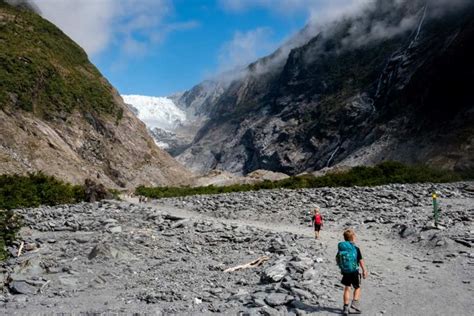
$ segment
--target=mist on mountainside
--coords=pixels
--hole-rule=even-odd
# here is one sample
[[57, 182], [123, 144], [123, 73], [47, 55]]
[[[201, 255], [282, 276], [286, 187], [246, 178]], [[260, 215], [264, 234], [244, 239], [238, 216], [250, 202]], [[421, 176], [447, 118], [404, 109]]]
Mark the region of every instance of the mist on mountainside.
[[464, 9], [470, 4], [470, 0], [390, 0], [386, 1], [374, 0], [361, 0], [342, 8], [338, 7], [331, 12], [331, 6], [324, 11], [320, 12], [315, 11], [310, 17], [305, 27], [285, 41], [275, 52], [248, 65], [239, 65], [235, 69], [211, 76], [208, 80], [229, 84], [234, 80], [250, 75], [256, 75], [271, 71], [275, 68], [282, 67], [292, 49], [305, 45], [316, 36], [327, 38], [340, 35], [341, 27], [345, 33], [335, 45], [340, 49], [353, 49], [377, 41], [387, 40], [408, 31], [414, 31], [424, 19], [440, 19], [449, 14]]
[[337, 164], [370, 164], [390, 159], [410, 163], [427, 163], [446, 168], [471, 168], [473, 164], [472, 151], [468, 150], [472, 137], [471, 93], [465, 84], [472, 75], [472, 60], [468, 56], [472, 49], [473, 4], [468, 1], [371, 1], [320, 26], [311, 23], [274, 53], [251, 64], [233, 78], [226, 77], [223, 81], [225, 85], [202, 112], [209, 118], [198, 132], [192, 144], [177, 158], [195, 171], [205, 172], [214, 168], [244, 174], [257, 169], [265, 169], [295, 174], [305, 171], [312, 171]]

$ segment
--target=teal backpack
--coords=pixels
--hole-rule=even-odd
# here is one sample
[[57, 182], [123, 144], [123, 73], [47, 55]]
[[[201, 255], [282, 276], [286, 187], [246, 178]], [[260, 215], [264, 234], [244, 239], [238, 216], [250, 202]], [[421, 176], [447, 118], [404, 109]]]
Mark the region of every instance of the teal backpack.
[[351, 242], [347, 241], [342, 241], [344, 242], [339, 242], [338, 247], [338, 252], [336, 256], [336, 260], [338, 265], [341, 270], [341, 273], [351, 273], [358, 272], [359, 264], [357, 260], [357, 250], [355, 246]]

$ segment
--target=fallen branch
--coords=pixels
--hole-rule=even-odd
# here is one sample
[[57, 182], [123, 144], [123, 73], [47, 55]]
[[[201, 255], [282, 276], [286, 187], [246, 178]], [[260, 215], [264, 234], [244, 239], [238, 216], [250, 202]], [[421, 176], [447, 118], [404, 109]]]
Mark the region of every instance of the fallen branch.
[[229, 268], [223, 271], [226, 272], [232, 272], [244, 269], [251, 268], [259, 267], [260, 266], [270, 259], [268, 256], [263, 256], [259, 258], [248, 263], [230, 268]]
[[19, 248], [17, 255], [18, 258], [22, 253], [22, 252], [24, 245], [24, 241], [22, 241]]
[[41, 287], [39, 290], [40, 293], [43, 293], [44, 288], [50, 283], [50, 280], [47, 280]]

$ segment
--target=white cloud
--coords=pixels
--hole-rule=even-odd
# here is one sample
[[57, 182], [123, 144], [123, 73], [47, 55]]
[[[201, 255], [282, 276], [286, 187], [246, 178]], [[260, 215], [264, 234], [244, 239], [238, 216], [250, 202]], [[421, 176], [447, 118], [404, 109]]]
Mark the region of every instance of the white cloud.
[[83, 0], [70, 1], [50, 0], [34, 0], [33, 2], [39, 7], [42, 15], [55, 24], [64, 32], [80, 45], [90, 54], [94, 54], [100, 52], [107, 46], [110, 41], [112, 36], [111, 27], [116, 9], [112, 0], [93, 1]]
[[60, 0], [30, 0], [38, 6], [43, 16], [55, 24], [63, 31], [84, 48], [89, 55], [97, 55], [113, 45], [119, 48], [123, 54], [134, 56], [146, 54], [151, 46], [162, 41], [170, 32], [188, 29], [199, 25], [195, 21], [175, 23], [167, 23], [166, 19], [173, 11], [172, 0], [76, 0], [72, 1]]
[[240, 12], [255, 8], [262, 8], [270, 10], [276, 13], [286, 15], [296, 13], [307, 13], [308, 16], [315, 17], [333, 18], [358, 8], [366, 4], [369, 0], [219, 0], [221, 7], [226, 10], [232, 12]]
[[317, 5], [310, 7], [310, 11], [309, 22], [313, 24], [320, 25], [336, 20], [344, 16], [351, 16], [355, 14], [359, 14], [364, 8], [366, 8], [375, 2], [377, 0], [319, 0]]
[[169, 23], [169, 24], [162, 26], [160, 32], [156, 32], [151, 35], [151, 39], [153, 43], [158, 43], [164, 40], [168, 34], [172, 33], [173, 32], [190, 30], [196, 28], [200, 26], [200, 22], [193, 20], [192, 21], [182, 22]]
[[219, 72], [227, 71], [239, 66], [245, 66], [265, 54], [269, 53], [277, 47], [278, 43], [272, 42], [271, 38], [272, 32], [271, 28], [261, 27], [245, 32], [239, 31], [235, 32], [232, 39], [221, 47], [218, 58], [219, 62]]
[[317, 1], [313, 0], [219, 0], [220, 5], [225, 9], [229, 11], [237, 12], [246, 10], [251, 8], [260, 7], [267, 8], [281, 12], [293, 12], [301, 10], [307, 10], [308, 7], [312, 7]]

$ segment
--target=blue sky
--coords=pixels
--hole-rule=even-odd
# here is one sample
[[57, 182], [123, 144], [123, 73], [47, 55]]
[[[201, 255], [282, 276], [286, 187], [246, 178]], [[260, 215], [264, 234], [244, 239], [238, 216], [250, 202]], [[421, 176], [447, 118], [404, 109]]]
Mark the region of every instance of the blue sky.
[[[165, 95], [188, 89], [202, 80], [220, 71], [235, 66], [240, 62], [251, 61], [257, 57], [270, 53], [288, 36], [304, 26], [307, 17], [302, 14], [295, 14], [290, 17], [279, 15], [264, 9], [256, 9], [243, 12], [233, 12], [223, 10], [210, 0], [206, 1], [180, 1], [176, 4], [175, 13], [170, 17], [170, 21], [195, 21], [192, 28], [174, 31], [160, 42], [152, 45], [143, 55], [134, 57], [130, 56], [124, 57], [116, 47], [112, 46], [101, 53], [92, 56], [92, 60], [110, 81], [124, 94]], [[244, 43], [239, 43], [239, 38]]]
[[188, 89], [203, 80], [238, 65], [246, 64], [273, 51], [287, 38], [302, 28], [309, 21], [324, 21], [369, 0], [73, 0], [31, 0], [39, 7], [43, 16], [53, 22], [85, 49], [92, 61], [112, 84], [123, 94], [136, 94], [161, 96]]

